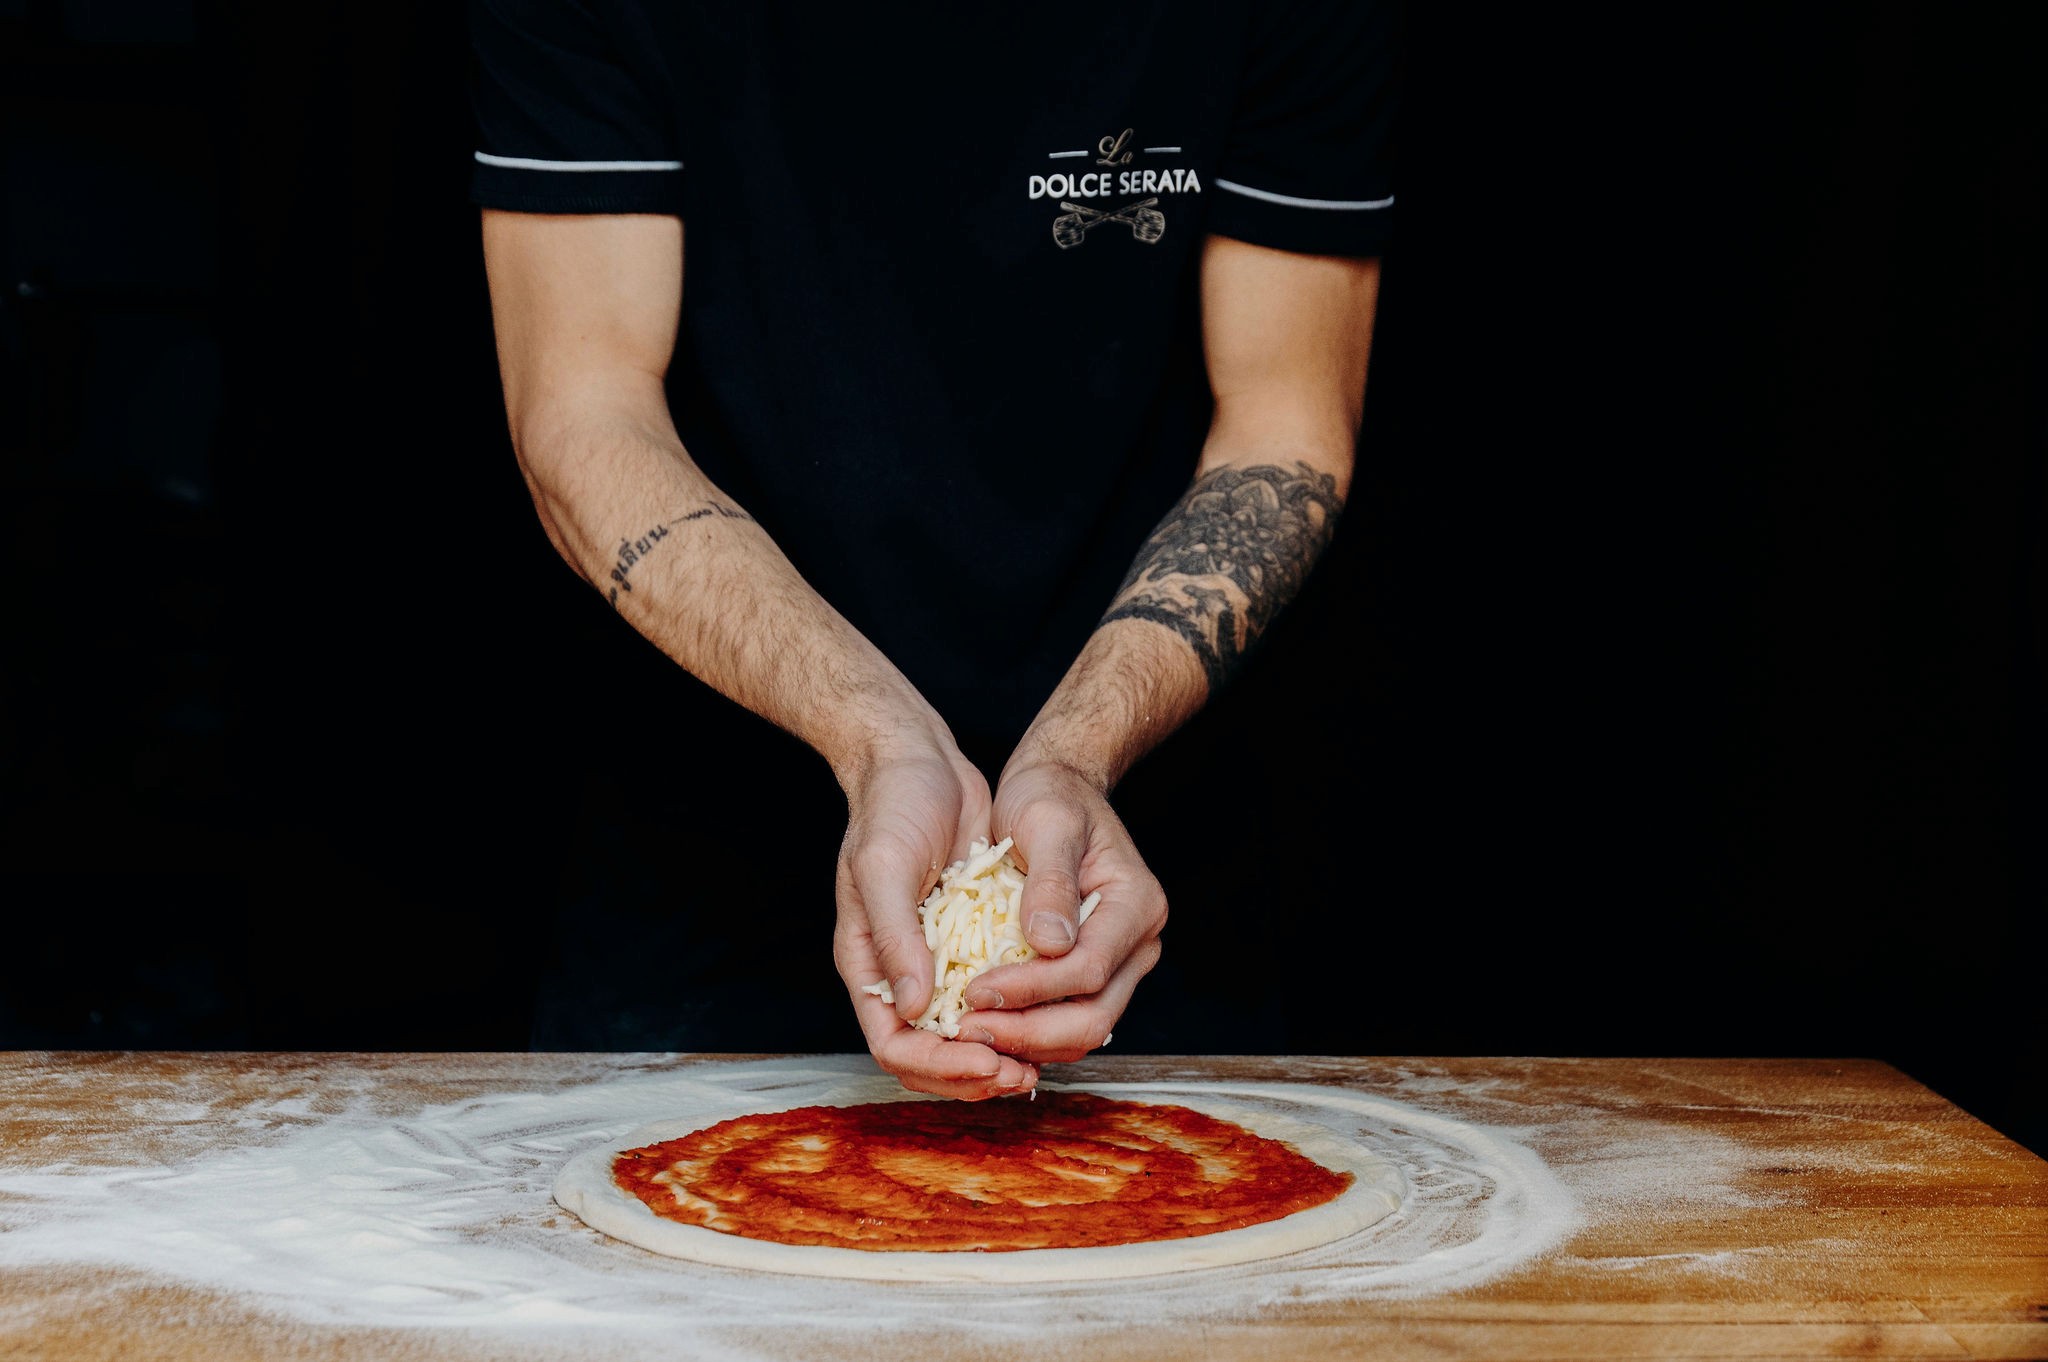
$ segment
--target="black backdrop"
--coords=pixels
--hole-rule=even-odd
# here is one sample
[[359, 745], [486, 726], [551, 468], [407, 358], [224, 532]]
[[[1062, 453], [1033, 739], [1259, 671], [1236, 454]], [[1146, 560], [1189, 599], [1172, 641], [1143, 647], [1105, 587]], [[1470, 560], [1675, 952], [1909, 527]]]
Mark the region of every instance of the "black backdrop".
[[[1118, 1047], [1330, 1052], [1871, 1055], [1894, 1062], [2036, 1148], [2048, 1148], [2044, 828], [2044, 218], [2036, 36], [1984, 9], [1891, 2], [1780, 7], [1429, 7], [1411, 17], [1400, 240], [1388, 263], [1361, 471], [1337, 548], [1237, 689], [1134, 774], [1118, 799], [1186, 923], [1233, 922], [1263, 977], [1238, 977], [1227, 933], [1168, 930], [1182, 1000], [1119, 1029]], [[522, 1048], [570, 850], [599, 837], [632, 769], [665, 768], [712, 787], [730, 759], [787, 775], [774, 818], [808, 833], [790, 853], [819, 877], [814, 930], [786, 947], [823, 965], [838, 799], [820, 763], [669, 669], [560, 567], [534, 524], [504, 438], [467, 175], [463, 19], [456, 5], [0, 0], [0, 101], [7, 157], [0, 435], [5, 449], [5, 954], [0, 1046]], [[743, 901], [743, 867], [701, 865], [687, 892]], [[844, 1033], [763, 1036], [764, 1044], [857, 1045]]]

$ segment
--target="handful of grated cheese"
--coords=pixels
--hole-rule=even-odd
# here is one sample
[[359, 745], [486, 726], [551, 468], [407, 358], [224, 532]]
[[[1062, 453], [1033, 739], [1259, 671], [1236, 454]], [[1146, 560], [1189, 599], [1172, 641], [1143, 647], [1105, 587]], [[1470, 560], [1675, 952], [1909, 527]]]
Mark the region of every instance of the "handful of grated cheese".
[[[934, 993], [925, 1013], [910, 1024], [952, 1040], [960, 1034], [960, 1018], [969, 1010], [963, 995], [972, 980], [993, 967], [1036, 959], [1039, 954], [1027, 943], [1019, 912], [1026, 877], [1009, 854], [1014, 840], [1007, 838], [992, 847], [978, 839], [971, 844], [969, 857], [950, 865], [918, 910], [926, 942], [933, 955]], [[885, 980], [863, 986], [863, 991], [894, 1005], [893, 987]], [[1078, 921], [1084, 924], [1102, 897], [1098, 890], [1079, 904]]]

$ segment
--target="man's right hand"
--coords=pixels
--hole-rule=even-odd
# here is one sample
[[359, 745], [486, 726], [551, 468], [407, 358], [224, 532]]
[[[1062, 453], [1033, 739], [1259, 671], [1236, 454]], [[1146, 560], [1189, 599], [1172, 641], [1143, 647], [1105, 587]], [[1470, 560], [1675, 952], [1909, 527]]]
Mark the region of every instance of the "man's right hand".
[[[933, 987], [931, 951], [927, 948], [916, 910], [946, 865], [966, 856], [970, 841], [988, 838], [991, 798], [986, 780], [945, 735], [920, 735], [879, 752], [847, 786], [851, 816], [838, 861], [834, 957], [876, 1062], [912, 1090], [972, 1100], [1027, 1091], [1037, 1083], [1037, 1068], [965, 1038], [950, 1041], [909, 1024], [928, 1007]], [[888, 980], [894, 995], [893, 1006], [864, 988]]]
[[[872, 1050], [881, 1066], [916, 1090], [970, 1098], [1031, 1087], [1037, 1070], [979, 1044], [947, 1041], [906, 1024], [928, 1005], [932, 966], [915, 911], [939, 871], [988, 832], [990, 796], [985, 779], [960, 753], [944, 723], [879, 649], [812, 589], [761, 526], [698, 469], [672, 426], [664, 383], [681, 315], [684, 242], [681, 220], [652, 214], [553, 215], [486, 211], [485, 250], [511, 433], [541, 523], [564, 559], [634, 626], [691, 674], [802, 740], [827, 759], [849, 800], [850, 824], [839, 863], [835, 957]], [[861, 987], [902, 979], [894, 1009]], [[630, 563], [617, 552], [627, 539], [638, 545]]]

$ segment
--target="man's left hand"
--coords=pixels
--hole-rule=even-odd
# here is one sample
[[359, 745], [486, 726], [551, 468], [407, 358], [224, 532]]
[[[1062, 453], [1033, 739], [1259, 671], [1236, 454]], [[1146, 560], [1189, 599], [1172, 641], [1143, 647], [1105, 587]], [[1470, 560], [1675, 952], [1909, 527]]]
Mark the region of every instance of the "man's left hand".
[[[1041, 959], [991, 969], [971, 984], [965, 997], [974, 1010], [961, 1019], [961, 1036], [1031, 1063], [1070, 1062], [1105, 1044], [1140, 980], [1159, 960], [1167, 906], [1164, 890], [1146, 866], [1102, 789], [1074, 768], [1050, 761], [1007, 768], [995, 797], [991, 824], [998, 837], [1009, 836], [1028, 876], [1020, 909], [1028, 940]], [[1102, 896], [1085, 925], [1077, 923], [1080, 902], [1096, 891]]]

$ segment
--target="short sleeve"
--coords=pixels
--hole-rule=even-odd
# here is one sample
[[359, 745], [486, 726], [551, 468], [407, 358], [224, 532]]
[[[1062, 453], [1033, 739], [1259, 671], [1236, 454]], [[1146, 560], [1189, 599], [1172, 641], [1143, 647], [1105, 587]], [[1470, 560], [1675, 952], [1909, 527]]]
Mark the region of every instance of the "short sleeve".
[[671, 103], [661, 98], [660, 75], [649, 54], [632, 55], [632, 44], [599, 14], [593, 0], [472, 0], [470, 15], [475, 62], [472, 95], [479, 139], [471, 185], [471, 201], [485, 207], [548, 213], [682, 213], [682, 167]]
[[1381, 254], [1391, 234], [1394, 195], [1392, 158], [1397, 72], [1397, 0], [1287, 0], [1253, 6], [1247, 58], [1227, 137], [1213, 177], [1209, 229], [1256, 244], [1306, 253], [1365, 256]]

